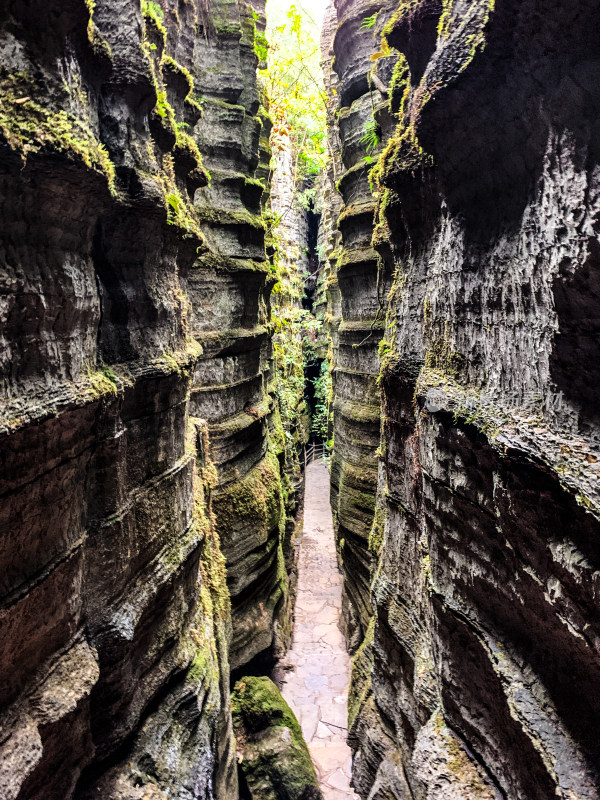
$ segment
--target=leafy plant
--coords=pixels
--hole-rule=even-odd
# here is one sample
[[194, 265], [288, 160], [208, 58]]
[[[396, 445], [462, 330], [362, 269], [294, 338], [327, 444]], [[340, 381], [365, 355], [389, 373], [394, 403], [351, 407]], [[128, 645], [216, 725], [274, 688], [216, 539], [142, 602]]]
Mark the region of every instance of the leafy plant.
[[[179, 196], [173, 193], [166, 194], [166, 200], [169, 207], [169, 214], [171, 218], [171, 212], [174, 212], [175, 215], [179, 214], [181, 199]], [[168, 221], [172, 221], [171, 219]]]
[[377, 13], [369, 17], [365, 17], [362, 21], [359, 30], [365, 30], [373, 28], [375, 26], [377, 17]]
[[332, 380], [330, 370], [329, 360], [325, 359], [321, 363], [320, 374], [313, 383], [314, 387], [315, 408], [311, 423], [311, 429], [313, 434], [322, 441], [326, 441], [328, 432], [329, 422], [329, 408], [332, 389]]
[[150, 0], [142, 0], [141, 5], [142, 10], [143, 14], [148, 16], [162, 23], [164, 20], [164, 12], [161, 6], [157, 3]]
[[361, 144], [365, 145], [367, 153], [369, 153], [377, 147], [380, 141], [381, 133], [381, 129], [375, 119], [371, 119], [369, 122], [365, 123], [363, 137], [359, 140]]
[[[286, 13], [283, 7], [275, 6], [269, 13], [267, 69], [260, 71], [270, 113], [274, 123], [271, 141], [273, 150], [290, 148], [294, 154], [294, 181], [301, 194], [309, 184], [327, 165], [326, 126], [326, 100], [320, 64], [319, 28], [304, 9], [292, 5]], [[303, 195], [299, 201], [306, 207], [307, 196]], [[262, 39], [260, 32], [255, 38], [261, 47]]]

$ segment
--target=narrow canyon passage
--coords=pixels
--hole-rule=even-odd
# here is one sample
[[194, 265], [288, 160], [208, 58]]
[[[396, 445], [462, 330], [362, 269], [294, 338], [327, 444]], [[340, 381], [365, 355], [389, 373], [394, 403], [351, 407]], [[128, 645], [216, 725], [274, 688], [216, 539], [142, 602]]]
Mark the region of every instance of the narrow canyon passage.
[[[597, 0], [0, 0], [0, 800], [600, 800], [600, 13]], [[305, 463], [307, 449], [327, 451], [330, 462]]]
[[318, 460], [307, 466], [303, 531], [301, 536], [298, 572], [298, 583], [292, 645], [283, 663], [285, 678], [282, 694], [297, 716], [314, 763], [325, 800], [339, 800], [356, 797], [350, 788], [351, 752], [346, 742], [347, 730], [347, 696], [350, 679], [350, 661], [339, 626], [342, 597], [342, 578], [337, 565], [332, 516], [329, 501], [329, 470], [323, 461]]

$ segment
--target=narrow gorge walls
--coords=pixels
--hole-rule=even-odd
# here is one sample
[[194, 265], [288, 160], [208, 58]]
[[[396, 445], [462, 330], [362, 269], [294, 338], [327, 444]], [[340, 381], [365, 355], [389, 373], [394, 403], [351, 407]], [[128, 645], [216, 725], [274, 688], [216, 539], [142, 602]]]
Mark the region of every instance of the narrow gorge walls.
[[[344, 579], [343, 625], [354, 661], [348, 713], [354, 787], [364, 799], [596, 800], [600, 797], [599, 422], [600, 9], [594, 0], [335, 0], [326, 12], [321, 45], [323, 83], [313, 77], [318, 49], [308, 56], [298, 7], [270, 26], [281, 38], [279, 51], [267, 46], [264, 0], [0, 0], [0, 798], [52, 800], [238, 798], [236, 755], [230, 707], [230, 677], [268, 672], [291, 638], [294, 518], [302, 481], [302, 450], [310, 436], [331, 445], [331, 500]], [[320, 415], [308, 417], [315, 396]]]
[[[599, 790], [600, 660], [598, 630], [599, 455], [597, 349], [600, 338], [598, 251], [598, 70], [598, 3], [427, 0], [384, 4], [336, 1], [333, 45], [339, 109], [332, 141], [340, 135], [341, 246], [335, 255], [329, 302], [337, 344], [335, 379], [335, 452], [332, 485], [349, 605], [364, 637], [354, 659], [350, 720], [355, 786], [363, 798], [598, 798]], [[380, 376], [381, 430], [377, 499], [373, 510], [376, 413], [365, 375]], [[361, 495], [341, 490], [350, 467], [361, 469]]]
[[288, 580], [284, 560], [286, 519], [294, 507], [293, 475], [304, 434], [289, 446], [284, 439], [272, 370], [270, 293], [275, 280], [265, 241], [270, 126], [255, 74], [264, 49], [264, 4], [239, 2], [63, 0], [2, 3], [0, 10], [0, 135], [2, 403], [1, 422], [0, 786], [3, 798], [236, 797], [237, 784], [229, 702], [229, 673], [258, 657], [272, 657], [289, 632]]

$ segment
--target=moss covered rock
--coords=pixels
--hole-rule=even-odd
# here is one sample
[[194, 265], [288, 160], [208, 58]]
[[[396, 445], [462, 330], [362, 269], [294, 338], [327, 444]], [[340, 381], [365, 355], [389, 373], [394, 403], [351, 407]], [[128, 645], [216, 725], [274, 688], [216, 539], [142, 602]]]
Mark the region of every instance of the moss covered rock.
[[322, 796], [319, 788], [315, 771], [297, 719], [273, 682], [265, 677], [246, 677], [238, 681], [232, 694], [232, 711], [238, 751], [238, 759], [251, 797], [255, 800], [321, 800]]

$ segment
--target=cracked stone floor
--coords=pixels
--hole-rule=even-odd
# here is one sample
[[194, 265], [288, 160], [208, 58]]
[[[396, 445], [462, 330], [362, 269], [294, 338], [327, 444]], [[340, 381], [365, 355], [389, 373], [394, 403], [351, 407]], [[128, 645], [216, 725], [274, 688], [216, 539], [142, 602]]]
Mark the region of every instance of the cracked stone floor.
[[347, 698], [350, 676], [350, 661], [339, 625], [341, 611], [342, 579], [337, 566], [332, 517], [329, 502], [329, 470], [320, 459], [308, 465], [306, 476], [304, 519], [298, 567], [298, 581], [292, 646], [281, 663], [283, 681], [282, 694], [294, 711], [300, 723], [314, 763], [325, 800], [353, 800], [357, 797], [350, 787], [351, 752], [346, 742], [347, 730]]

